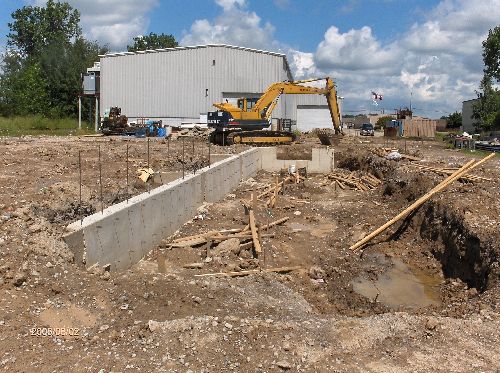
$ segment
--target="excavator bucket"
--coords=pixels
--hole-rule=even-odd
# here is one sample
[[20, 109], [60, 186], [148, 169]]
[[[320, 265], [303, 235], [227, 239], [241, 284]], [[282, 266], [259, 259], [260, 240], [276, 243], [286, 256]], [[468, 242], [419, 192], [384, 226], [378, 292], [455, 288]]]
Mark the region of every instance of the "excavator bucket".
[[339, 145], [341, 137], [343, 136], [336, 134], [335, 135], [335, 131], [330, 129], [318, 129], [317, 131], [317, 135], [322, 145], [335, 146]]

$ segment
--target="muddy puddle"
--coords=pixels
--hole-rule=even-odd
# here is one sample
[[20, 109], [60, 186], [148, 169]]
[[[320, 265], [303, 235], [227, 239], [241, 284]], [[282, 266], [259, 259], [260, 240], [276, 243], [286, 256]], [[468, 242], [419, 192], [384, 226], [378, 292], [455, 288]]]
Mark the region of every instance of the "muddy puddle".
[[388, 267], [385, 271], [377, 275], [375, 280], [360, 276], [354, 279], [351, 283], [355, 292], [370, 299], [370, 300], [379, 302], [389, 307], [396, 307], [423, 308], [440, 304], [440, 295], [439, 288], [442, 280], [436, 276], [431, 276], [418, 269], [411, 268], [406, 264], [395, 258], [387, 258], [381, 254], [373, 254], [370, 259], [374, 259], [379, 263], [385, 261]]

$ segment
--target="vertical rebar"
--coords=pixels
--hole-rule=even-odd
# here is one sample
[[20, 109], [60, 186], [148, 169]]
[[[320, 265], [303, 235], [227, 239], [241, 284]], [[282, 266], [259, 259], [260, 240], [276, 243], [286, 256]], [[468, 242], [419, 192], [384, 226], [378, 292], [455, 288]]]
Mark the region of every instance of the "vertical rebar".
[[211, 163], [211, 142], [209, 138], [208, 143], [208, 166], [210, 169]]
[[[79, 150], [78, 154], [78, 158], [79, 178], [79, 203], [78, 208], [80, 211], [81, 214], [82, 208], [82, 176], [81, 157], [81, 150]], [[81, 220], [81, 226], [83, 223], [83, 215], [82, 213]]]
[[103, 213], [103, 198], [102, 179], [102, 174], [101, 155], [101, 147], [99, 143], [98, 150], [98, 157], [99, 173], [99, 177], [100, 193], [101, 211], [102, 215]]
[[183, 136], [182, 139], [182, 170], [183, 180], [185, 176], [185, 140], [184, 142], [185, 138]]
[[[150, 166], [150, 139], [148, 136], [147, 141], [147, 171], [149, 174]], [[150, 193], [150, 188], [149, 179], [146, 181], [148, 193]]]
[[126, 200], [128, 204], [129, 196], [129, 144], [127, 144], [126, 149]]
[[167, 142], [167, 159], [169, 159], [170, 147], [170, 137], [168, 137]]
[[149, 170], [150, 166], [150, 138], [147, 138], [147, 167]]

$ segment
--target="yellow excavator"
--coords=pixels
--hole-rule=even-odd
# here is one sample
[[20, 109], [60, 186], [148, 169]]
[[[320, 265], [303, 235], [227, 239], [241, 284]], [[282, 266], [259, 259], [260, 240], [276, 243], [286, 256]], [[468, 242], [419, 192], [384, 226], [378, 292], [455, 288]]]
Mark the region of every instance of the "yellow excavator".
[[[220, 145], [245, 144], [256, 145], [289, 144], [296, 140], [293, 132], [264, 130], [270, 126], [271, 115], [278, 102], [279, 98], [282, 94], [317, 94], [326, 96], [335, 134], [341, 134], [340, 117], [336, 90], [332, 78], [328, 78], [311, 79], [307, 80], [278, 82], [270, 85], [260, 98], [241, 98], [237, 100], [237, 106], [227, 102], [213, 104], [218, 110], [207, 114], [208, 127], [214, 128], [211, 137], [211, 142]], [[325, 87], [311, 87], [310, 83], [325, 80]]]

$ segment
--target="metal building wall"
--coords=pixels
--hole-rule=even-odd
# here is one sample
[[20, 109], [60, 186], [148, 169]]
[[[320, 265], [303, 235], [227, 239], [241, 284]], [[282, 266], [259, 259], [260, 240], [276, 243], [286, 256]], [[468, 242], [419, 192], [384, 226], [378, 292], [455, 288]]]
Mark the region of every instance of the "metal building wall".
[[[223, 92], [247, 92], [262, 93], [270, 83], [291, 79], [291, 75], [285, 57], [281, 55], [228, 46], [204, 46], [183, 49], [183, 48], [123, 55], [118, 54], [103, 56], [101, 60], [101, 108], [116, 106], [122, 107], [122, 113], [130, 118], [144, 117], [163, 119], [169, 122], [198, 121], [200, 114], [215, 109], [211, 103], [223, 101]], [[272, 117], [284, 117], [286, 104], [286, 100], [281, 100]], [[287, 109], [287, 117], [295, 119], [294, 110]]]

